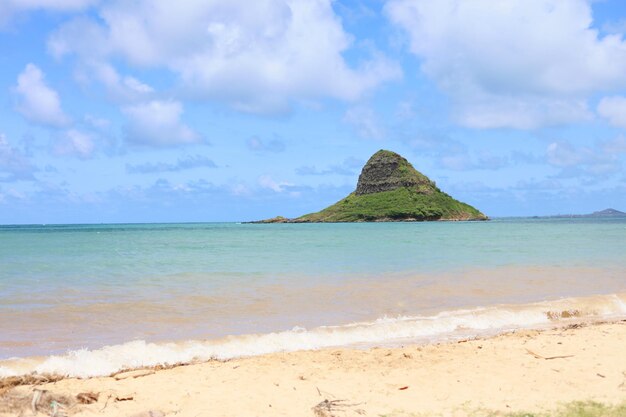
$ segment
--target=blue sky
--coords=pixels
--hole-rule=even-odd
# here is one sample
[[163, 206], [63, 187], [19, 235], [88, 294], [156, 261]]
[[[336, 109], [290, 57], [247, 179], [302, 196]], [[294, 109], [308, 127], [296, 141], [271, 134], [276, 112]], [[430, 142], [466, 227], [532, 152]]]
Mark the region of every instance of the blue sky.
[[186, 221], [241, 221], [282, 215], [291, 217], [319, 210], [353, 191], [361, 167], [372, 153], [382, 148], [399, 152], [450, 194], [493, 216], [540, 215], [589, 212], [609, 207], [626, 210], [626, 4], [618, 0], [510, 0], [495, 2], [488, 0], [259, 0], [191, 0], [176, 2], [165, 0], [0, 0], [0, 166], [0, 224]]

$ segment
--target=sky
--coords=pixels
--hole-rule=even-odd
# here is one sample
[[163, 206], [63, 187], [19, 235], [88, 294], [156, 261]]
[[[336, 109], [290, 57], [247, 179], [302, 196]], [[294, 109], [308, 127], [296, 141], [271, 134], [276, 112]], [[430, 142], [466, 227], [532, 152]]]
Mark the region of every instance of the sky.
[[626, 2], [618, 0], [257, 0], [0, 0], [0, 224], [247, 221], [280, 215], [293, 217], [325, 208], [354, 190], [362, 164], [380, 148], [400, 153], [444, 191], [493, 217], [586, 213], [610, 207], [626, 210]]

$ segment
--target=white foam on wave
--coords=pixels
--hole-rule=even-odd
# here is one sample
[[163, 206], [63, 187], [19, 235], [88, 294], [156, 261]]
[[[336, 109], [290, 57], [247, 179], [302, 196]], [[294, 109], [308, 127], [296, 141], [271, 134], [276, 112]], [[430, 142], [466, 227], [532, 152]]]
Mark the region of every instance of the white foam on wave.
[[0, 366], [0, 378], [5, 378], [7, 377], [18, 376], [19, 374], [20, 373], [12, 369], [10, 369], [6, 367]]
[[500, 306], [443, 312], [432, 316], [383, 317], [371, 322], [363, 322], [337, 326], [325, 326], [309, 330], [299, 327], [286, 331], [265, 334], [234, 336], [212, 341], [192, 341], [173, 343], [150, 343], [139, 340], [92, 350], [83, 349], [71, 351], [63, 355], [51, 356], [28, 369], [0, 367], [0, 377], [31, 372], [54, 374], [78, 377], [104, 376], [126, 369], [217, 359], [221, 360], [279, 352], [364, 344], [369, 346], [392, 343], [396, 341], [434, 341], [459, 336], [478, 335], [486, 332], [493, 333], [520, 328], [536, 327], [559, 321], [586, 318], [626, 315], [626, 302], [620, 296], [613, 295], [571, 299], [514, 306]]

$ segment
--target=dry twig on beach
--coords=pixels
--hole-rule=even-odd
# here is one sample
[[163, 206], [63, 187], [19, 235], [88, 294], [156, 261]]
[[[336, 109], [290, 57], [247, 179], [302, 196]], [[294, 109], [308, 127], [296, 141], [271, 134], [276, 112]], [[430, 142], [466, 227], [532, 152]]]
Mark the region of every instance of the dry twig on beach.
[[154, 374], [157, 371], [150, 369], [137, 369], [139, 370], [124, 371], [117, 373], [112, 376], [117, 381], [130, 378], [137, 378], [146, 376]]
[[[326, 399], [312, 408], [313, 412], [316, 417], [336, 417], [335, 412], [339, 412], [344, 413], [350, 408], [360, 404], [352, 404], [344, 403], [348, 400], [330, 400]], [[357, 414], [362, 415], [366, 413], [362, 410], [358, 409], [352, 410]]]
[[563, 359], [572, 357], [575, 355], [561, 355], [545, 357], [534, 352], [528, 349], [524, 349], [528, 352], [527, 353], [538, 359], [550, 360], [555, 359]]

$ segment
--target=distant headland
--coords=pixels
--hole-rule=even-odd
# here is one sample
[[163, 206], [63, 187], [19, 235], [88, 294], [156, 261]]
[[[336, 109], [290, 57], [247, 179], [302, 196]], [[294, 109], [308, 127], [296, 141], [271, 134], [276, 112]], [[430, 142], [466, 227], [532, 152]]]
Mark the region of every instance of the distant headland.
[[547, 217], [556, 218], [603, 218], [622, 217], [626, 217], [626, 213], [612, 208], [608, 208], [603, 210], [594, 212], [589, 214], [564, 214], [549, 216]]
[[380, 150], [371, 157], [362, 169], [355, 191], [336, 203], [318, 212], [291, 219], [280, 216], [270, 219], [258, 221], [251, 223], [298, 223], [321, 222], [371, 222], [394, 221], [435, 221], [488, 220], [487, 216], [468, 204], [458, 201], [440, 190], [433, 181], [418, 171], [402, 155], [386, 150]]

